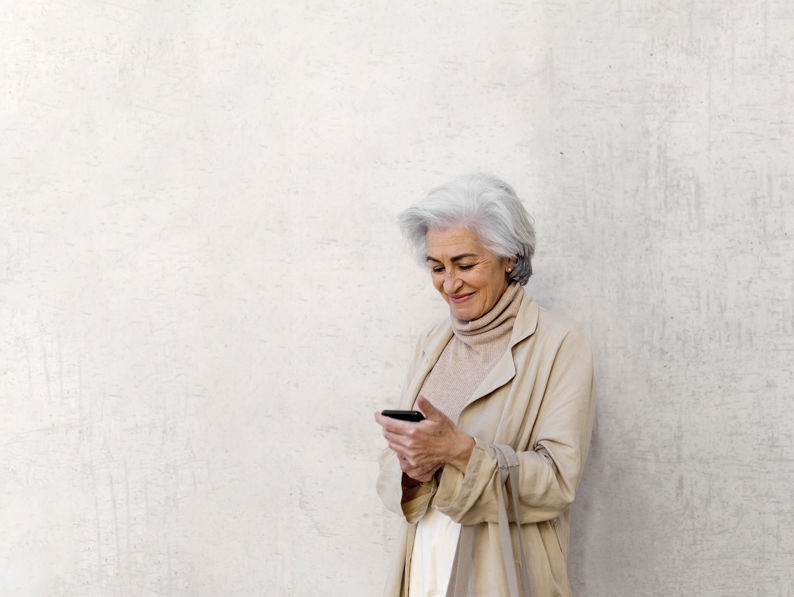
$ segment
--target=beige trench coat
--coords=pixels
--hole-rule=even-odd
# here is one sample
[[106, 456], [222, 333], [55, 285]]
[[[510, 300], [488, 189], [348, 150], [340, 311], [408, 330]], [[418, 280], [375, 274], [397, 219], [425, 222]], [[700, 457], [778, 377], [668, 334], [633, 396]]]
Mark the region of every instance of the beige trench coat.
[[[449, 465], [435, 479], [410, 490], [401, 486], [402, 475], [395, 453], [387, 448], [381, 455], [377, 489], [386, 507], [404, 518], [403, 542], [384, 594], [388, 597], [407, 596], [407, 578], [416, 526], [430, 505], [463, 525], [478, 525], [470, 580], [471, 594], [479, 597], [508, 595], [507, 578], [499, 544], [498, 517], [499, 474], [493, 444], [506, 444], [515, 448], [519, 461], [520, 529], [510, 524], [515, 554], [519, 554], [517, 539], [524, 542], [532, 597], [570, 596], [567, 572], [570, 508], [583, 469], [591, 437], [594, 413], [592, 355], [587, 335], [577, 324], [539, 307], [525, 292], [512, 332], [509, 349], [478, 387], [460, 415], [458, 426], [475, 438], [476, 444], [464, 473]], [[430, 329], [419, 341], [399, 408], [411, 408], [426, 377], [453, 335], [449, 321]], [[516, 519], [511, 506], [507, 505], [511, 522]]]

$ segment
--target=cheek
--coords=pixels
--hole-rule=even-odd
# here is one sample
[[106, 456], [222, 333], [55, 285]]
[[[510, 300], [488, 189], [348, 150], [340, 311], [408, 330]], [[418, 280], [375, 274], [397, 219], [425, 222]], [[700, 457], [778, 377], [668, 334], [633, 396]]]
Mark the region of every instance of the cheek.
[[487, 290], [489, 285], [487, 276], [484, 276], [480, 273], [471, 272], [463, 278], [465, 282], [469, 287], [474, 289]]
[[501, 292], [503, 288], [503, 281], [500, 277], [490, 276], [488, 278], [480, 281], [483, 288], [486, 289], [489, 294], [497, 294]]

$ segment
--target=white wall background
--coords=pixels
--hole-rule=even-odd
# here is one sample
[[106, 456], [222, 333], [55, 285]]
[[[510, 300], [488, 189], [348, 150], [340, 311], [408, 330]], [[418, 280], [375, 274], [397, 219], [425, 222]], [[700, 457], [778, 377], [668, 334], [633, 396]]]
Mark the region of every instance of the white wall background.
[[0, 594], [18, 596], [377, 595], [395, 537], [395, 525], [374, 494], [375, 457], [382, 444], [371, 413], [394, 402], [415, 335], [447, 312], [399, 238], [394, 215], [429, 187], [470, 169], [492, 170], [516, 186], [536, 220], [539, 245], [531, 291], [540, 303], [588, 323], [598, 368], [598, 421], [589, 464], [575, 509], [570, 575], [580, 596], [694, 595], [703, 596], [794, 595], [794, 83], [794, 5], [787, 0], [562, 0], [539, 2], [241, 2], [28, 0], [1, 3], [0, 39]]

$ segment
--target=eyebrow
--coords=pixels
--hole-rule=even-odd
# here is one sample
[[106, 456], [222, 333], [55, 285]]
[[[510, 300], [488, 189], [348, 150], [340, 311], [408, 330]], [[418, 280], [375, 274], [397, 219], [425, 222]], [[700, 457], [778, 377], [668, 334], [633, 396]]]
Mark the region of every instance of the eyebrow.
[[[460, 254], [455, 256], [450, 259], [450, 261], [455, 262], [464, 258], [471, 257], [477, 257], [477, 255], [472, 253], [466, 253]], [[440, 260], [428, 255], [425, 260], [440, 263], [442, 262]]]

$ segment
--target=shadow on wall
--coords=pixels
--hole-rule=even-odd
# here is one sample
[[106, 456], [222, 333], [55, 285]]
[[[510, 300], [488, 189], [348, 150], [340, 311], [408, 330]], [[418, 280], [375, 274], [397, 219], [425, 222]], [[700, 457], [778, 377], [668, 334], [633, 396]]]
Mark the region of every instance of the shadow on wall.
[[588, 566], [591, 556], [590, 550], [608, 540], [606, 536], [600, 534], [601, 528], [599, 511], [606, 508], [607, 496], [597, 494], [599, 483], [606, 468], [604, 459], [606, 456], [600, 444], [601, 437], [598, 431], [598, 401], [596, 407], [596, 415], [588, 459], [571, 511], [571, 537], [569, 543], [570, 549], [568, 566], [570, 583], [574, 594], [585, 595], [590, 593], [591, 585], [598, 585], [598, 579], [589, 578], [586, 572], [593, 569]]
[[[587, 463], [571, 510], [571, 534], [568, 570], [573, 595], [595, 596], [609, 594], [609, 586], [614, 586], [615, 575], [622, 576], [627, 587], [635, 585], [628, 577], [646, 577], [649, 583], [658, 563], [653, 555], [661, 553], [658, 541], [664, 537], [651, 538], [644, 533], [637, 533], [637, 529], [652, 528], [650, 521], [653, 517], [647, 497], [642, 494], [642, 488], [632, 480], [633, 474], [617, 464], [626, 460], [611, 452], [613, 444], [606, 441], [607, 435], [599, 432], [599, 417], [609, 410], [598, 402], [607, 399], [599, 394], [596, 386], [596, 418]], [[616, 526], [613, 521], [624, 521]]]

